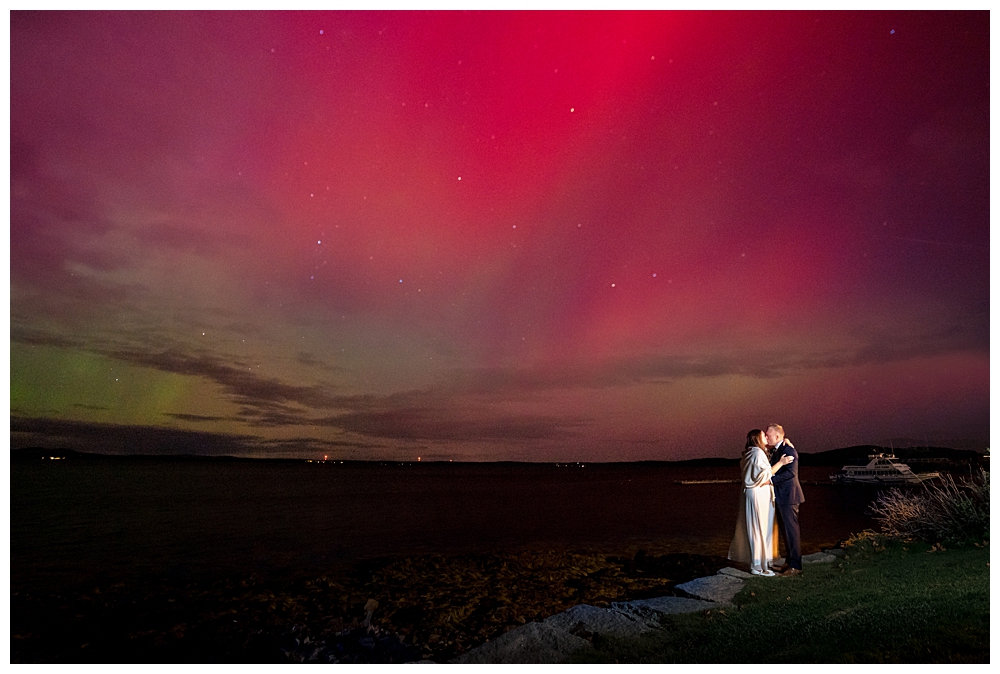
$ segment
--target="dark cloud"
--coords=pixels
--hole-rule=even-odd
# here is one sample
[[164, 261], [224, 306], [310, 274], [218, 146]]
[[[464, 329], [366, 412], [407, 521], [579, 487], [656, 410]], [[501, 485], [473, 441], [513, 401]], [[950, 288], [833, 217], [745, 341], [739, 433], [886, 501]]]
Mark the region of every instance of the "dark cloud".
[[44, 151], [31, 142], [25, 140], [14, 133], [11, 139], [11, 224], [12, 245], [40, 233], [57, 237], [61, 242], [66, 240], [59, 231], [63, 225], [72, 225], [71, 234], [101, 235], [113, 227], [104, 217], [98, 200], [89, 187], [58, 176], [47, 168]]
[[20, 283], [50, 290], [59, 290], [73, 283], [66, 266], [74, 263], [105, 271], [129, 264], [128, 258], [116, 256], [103, 247], [87, 247], [80, 242], [107, 233], [113, 226], [106, 218], [96, 196], [88, 186], [68, 181], [46, 170], [41, 154], [33, 145], [14, 136], [11, 142], [10, 252], [12, 285]]
[[495, 368], [456, 370], [436, 390], [450, 395], [467, 394], [489, 396], [518, 397], [526, 393], [563, 389], [607, 388], [643, 383], [670, 383], [689, 378], [705, 378], [734, 375], [768, 379], [793, 375], [811, 370], [891, 363], [915, 358], [932, 357], [954, 352], [988, 349], [988, 325], [974, 316], [937, 329], [930, 321], [926, 331], [918, 333], [904, 331], [871, 335], [856, 348], [810, 352], [799, 349], [720, 352], [694, 356], [666, 356], [656, 355], [619, 359], [591, 366], [542, 366], [531, 368]]
[[47, 277], [43, 274], [39, 277], [41, 286], [23, 283], [23, 278], [17, 279], [12, 271], [10, 312], [12, 329], [34, 329], [26, 326], [34, 326], [45, 322], [58, 324], [63, 334], [79, 333], [92, 319], [95, 306], [100, 308], [103, 316], [109, 319], [117, 318], [125, 311], [134, 311], [143, 300], [150, 297], [146, 289], [133, 284], [105, 283], [92, 278], [61, 269]]
[[247, 365], [230, 363], [218, 357], [207, 354], [188, 355], [175, 351], [149, 353], [138, 350], [115, 350], [104, 352], [104, 355], [134, 364], [153, 368], [161, 371], [206, 378], [223, 386], [236, 401], [251, 408], [266, 408], [275, 404], [296, 403], [309, 408], [327, 408], [336, 406], [336, 399], [325, 386], [298, 386], [286, 384], [272, 378], [265, 378], [253, 373]]
[[106, 411], [110, 409], [109, 407], [105, 406], [90, 405], [79, 403], [75, 403], [71, 406], [77, 408], [95, 411]]
[[301, 364], [313, 368], [322, 370], [333, 373], [344, 372], [345, 368], [338, 366], [331, 365], [317, 358], [312, 354], [300, 351], [296, 353], [296, 361]]
[[288, 452], [299, 450], [330, 449], [386, 449], [386, 445], [372, 444], [361, 442], [341, 441], [310, 438], [292, 438], [294, 439], [264, 440], [259, 443], [260, 447], [270, 450], [277, 450]]
[[[265, 440], [249, 435], [201, 432], [161, 427], [70, 421], [51, 418], [34, 418], [11, 416], [11, 435], [13, 448], [36, 446], [66, 448], [102, 454], [139, 455], [264, 456], [293, 458], [312, 455], [318, 452], [338, 452], [342, 457], [344, 451], [355, 450], [361, 458], [368, 456], [366, 452], [373, 449], [392, 450], [387, 446], [363, 441], [329, 440], [310, 438], [300, 438]], [[187, 421], [206, 421], [220, 418], [180, 414], [167, 415]]]
[[40, 418], [11, 417], [11, 434], [13, 447], [24, 447], [36, 445], [61, 446], [99, 453], [173, 455], [187, 454], [210, 455], [245, 455], [258, 448], [258, 439], [248, 435], [207, 433], [150, 426], [123, 425]]
[[374, 458], [373, 451], [377, 451], [383, 458], [398, 451], [411, 452], [409, 448], [402, 450], [379, 443], [372, 443], [363, 439], [358, 441], [328, 440], [303, 437], [285, 439], [263, 440], [258, 443], [256, 456], [264, 455], [269, 458], [291, 458], [300, 459], [304, 458], [321, 459], [326, 455], [331, 460], [369, 460]]
[[487, 440], [504, 440], [511, 441], [562, 438], [574, 435], [584, 422], [578, 419], [528, 415], [496, 417], [487, 411], [478, 411], [479, 417], [456, 418], [458, 412], [468, 415], [468, 410], [461, 410], [437, 408], [407, 408], [372, 412], [356, 412], [329, 418], [317, 423], [368, 436], [412, 440], [464, 441]]
[[86, 344], [80, 339], [69, 338], [46, 331], [28, 328], [14, 324], [11, 325], [11, 341], [18, 343], [29, 345], [36, 345], [53, 346], [65, 348], [83, 348]]
[[223, 421], [232, 419], [228, 417], [198, 415], [194, 414], [176, 413], [163, 413], [164, 416], [184, 421], [200, 422]]
[[929, 330], [920, 334], [908, 334], [904, 331], [891, 335], [886, 334], [879, 339], [872, 339], [858, 349], [841, 354], [818, 355], [810, 359], [803, 359], [803, 368], [834, 367], [889, 363], [918, 358], [934, 357], [957, 352], [980, 351], [989, 352], [989, 334], [988, 317], [966, 316], [944, 326], [936, 327], [929, 321]]
[[296, 359], [299, 363], [310, 366], [320, 366], [324, 364], [309, 353], [301, 352], [302, 351], [296, 353]]
[[307, 411], [288, 405], [262, 400], [256, 400], [244, 397], [238, 397], [234, 400], [241, 405], [238, 415], [239, 419], [253, 426], [262, 427], [298, 426], [310, 423], [311, 418]]

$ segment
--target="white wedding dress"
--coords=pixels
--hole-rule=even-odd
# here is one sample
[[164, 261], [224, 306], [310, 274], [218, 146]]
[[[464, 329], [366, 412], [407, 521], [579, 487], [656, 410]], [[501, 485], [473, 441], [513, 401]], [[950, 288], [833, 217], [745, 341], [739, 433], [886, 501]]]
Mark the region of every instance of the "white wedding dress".
[[753, 448], [741, 461], [740, 465], [743, 478], [743, 498], [739, 508], [735, 534], [729, 550], [728, 559], [735, 561], [749, 563], [752, 570], [760, 572], [766, 571], [775, 555], [775, 545], [778, 539], [774, 536], [775, 514], [773, 488], [770, 483], [772, 472], [766, 455], [761, 448]]

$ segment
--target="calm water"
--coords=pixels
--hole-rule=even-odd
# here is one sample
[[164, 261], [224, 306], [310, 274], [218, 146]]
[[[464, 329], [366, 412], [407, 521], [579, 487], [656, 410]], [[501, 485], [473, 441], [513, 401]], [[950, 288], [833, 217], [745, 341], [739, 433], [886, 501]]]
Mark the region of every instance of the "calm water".
[[[318, 574], [360, 559], [394, 554], [511, 551], [530, 549], [599, 549], [611, 552], [639, 545], [669, 546], [676, 551], [725, 555], [734, 527], [739, 494], [738, 484], [678, 485], [678, 480], [734, 478], [739, 469], [626, 464], [559, 467], [549, 464], [447, 464], [397, 465], [151, 460], [11, 463], [11, 577], [13, 588], [55, 587], [93, 579], [168, 576], [179, 578], [255, 572], [272, 575]], [[875, 525], [865, 512], [877, 490], [806, 484], [801, 517], [804, 548], [807, 553]], [[827, 480], [830, 468], [802, 466], [802, 480]]]

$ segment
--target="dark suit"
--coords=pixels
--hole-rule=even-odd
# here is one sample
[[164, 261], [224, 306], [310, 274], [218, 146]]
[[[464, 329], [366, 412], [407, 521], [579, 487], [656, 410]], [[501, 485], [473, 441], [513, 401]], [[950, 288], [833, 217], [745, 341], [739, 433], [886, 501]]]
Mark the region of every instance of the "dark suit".
[[773, 451], [771, 457], [772, 465], [783, 455], [791, 455], [795, 461], [780, 468], [772, 477], [775, 499], [775, 506], [780, 532], [784, 540], [787, 553], [787, 562], [790, 567], [801, 570], [802, 566], [801, 556], [800, 533], [798, 518], [799, 506], [805, 499], [798, 477], [799, 456], [795, 448], [782, 441]]

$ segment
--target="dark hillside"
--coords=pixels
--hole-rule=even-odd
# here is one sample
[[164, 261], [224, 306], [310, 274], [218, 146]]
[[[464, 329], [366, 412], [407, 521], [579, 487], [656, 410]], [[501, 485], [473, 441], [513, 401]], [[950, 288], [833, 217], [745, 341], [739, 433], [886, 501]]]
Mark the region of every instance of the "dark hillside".
[[937, 447], [890, 448], [871, 445], [862, 445], [814, 453], [802, 453], [802, 461], [809, 465], [838, 466], [867, 463], [869, 454], [878, 453], [894, 454], [899, 460], [921, 466], [929, 465], [947, 467], [954, 467], [966, 465], [976, 466], [983, 465], [985, 461], [982, 454], [967, 450], [959, 450]]

